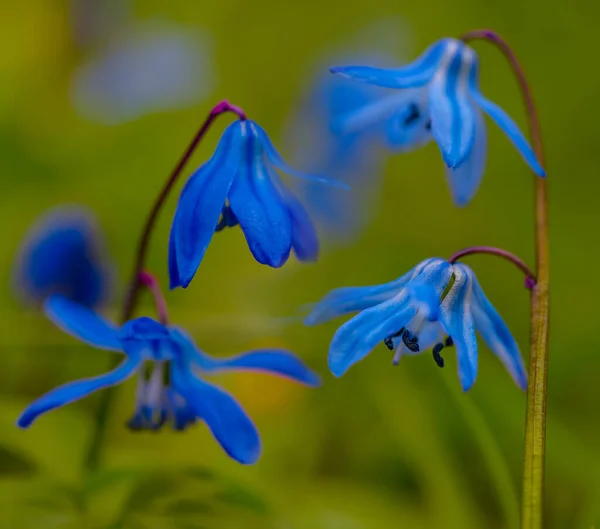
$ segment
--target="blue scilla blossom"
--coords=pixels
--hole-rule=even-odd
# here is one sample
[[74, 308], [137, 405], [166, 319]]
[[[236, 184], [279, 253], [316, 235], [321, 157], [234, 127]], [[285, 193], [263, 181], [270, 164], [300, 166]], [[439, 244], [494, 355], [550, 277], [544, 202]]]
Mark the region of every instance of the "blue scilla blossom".
[[454, 200], [459, 205], [464, 205], [470, 201], [478, 188], [485, 168], [487, 140], [482, 110], [504, 131], [534, 172], [540, 176], [545, 176], [545, 172], [524, 136], [510, 116], [500, 107], [483, 96], [479, 88], [479, 62], [475, 51], [460, 40], [447, 38], [434, 43], [415, 61], [401, 68], [385, 69], [363, 66], [350, 66], [332, 67], [331, 72], [373, 85], [404, 90], [397, 99], [385, 100], [367, 110], [363, 109], [359, 117], [348, 116], [349, 123], [366, 123], [378, 117], [383, 110], [395, 105], [398, 111], [397, 127], [392, 128], [388, 137], [389, 142], [404, 149], [425, 143], [431, 138], [437, 143], [448, 169], [447, 174]]
[[319, 247], [317, 234], [308, 214], [300, 202], [288, 188], [284, 186], [276, 170], [292, 175], [336, 185], [332, 181], [298, 172], [285, 163], [262, 128], [252, 120], [239, 120], [234, 122], [225, 130], [211, 159], [197, 170], [190, 178], [182, 190], [171, 231], [169, 250], [169, 271], [171, 288], [188, 286], [194, 276], [215, 231], [239, 224], [246, 238], [250, 251], [258, 262], [273, 267], [281, 267], [287, 260], [292, 249], [300, 261], [315, 261], [318, 255]]
[[[310, 386], [319, 385], [319, 377], [291, 353], [283, 350], [258, 350], [223, 359], [212, 358], [200, 350], [183, 330], [175, 327], [168, 327], [148, 317], [142, 317], [127, 322], [120, 329], [97, 315], [93, 311], [59, 296], [53, 296], [46, 301], [45, 310], [48, 317], [64, 331], [97, 348], [124, 353], [124, 360], [115, 370], [99, 376], [68, 383], [49, 392], [28, 406], [17, 421], [18, 427], [27, 428], [41, 414], [83, 398], [94, 392], [120, 383], [137, 373], [139, 377], [135, 411], [129, 423], [130, 428], [156, 430], [168, 423], [176, 430], [182, 430], [199, 421], [203, 421], [229, 456], [244, 464], [254, 463], [260, 455], [260, 439], [254, 424], [234, 398], [227, 392], [203, 380], [199, 375], [231, 370], [254, 370], [280, 375]], [[146, 378], [146, 361], [154, 364], [150, 376]]]
[[[319, 174], [325, 174], [348, 184], [352, 192], [332, 187], [325, 187], [313, 181], [297, 181], [295, 187], [314, 219], [326, 234], [333, 235], [335, 241], [348, 240], [364, 225], [367, 209], [374, 196], [383, 175], [383, 165], [387, 154], [381, 146], [382, 138], [380, 122], [372, 120], [364, 126], [349, 128], [341, 126], [340, 120], [362, 108], [368, 108], [382, 97], [383, 89], [358, 83], [319, 71], [307, 92], [294, 110], [289, 120], [289, 134], [295, 160], [310, 160], [310, 170]], [[370, 53], [370, 62], [380, 62], [382, 58]]]
[[444, 347], [455, 345], [460, 383], [465, 391], [471, 388], [476, 379], [478, 366], [477, 330], [488, 346], [500, 359], [519, 387], [526, 390], [527, 376], [518, 347], [508, 328], [483, 292], [471, 268], [462, 263], [452, 264], [440, 258], [431, 258], [422, 262], [397, 280], [378, 286], [343, 288], [332, 291], [316, 305], [305, 321], [309, 325], [317, 324], [347, 313], [360, 312], [337, 330], [332, 340], [329, 352], [329, 367], [335, 376], [341, 376], [354, 364], [361, 360], [383, 341], [388, 348], [395, 351], [394, 364], [404, 355], [416, 354], [432, 348], [435, 361], [443, 368], [444, 363], [440, 353]]
[[27, 304], [41, 305], [45, 298], [53, 294], [61, 294], [83, 305], [94, 307], [105, 301], [110, 293], [112, 281], [112, 267], [108, 260], [102, 234], [93, 215], [86, 209], [74, 206], [61, 206], [51, 210], [38, 219], [26, 235], [14, 265], [13, 284], [15, 295], [23, 302]]

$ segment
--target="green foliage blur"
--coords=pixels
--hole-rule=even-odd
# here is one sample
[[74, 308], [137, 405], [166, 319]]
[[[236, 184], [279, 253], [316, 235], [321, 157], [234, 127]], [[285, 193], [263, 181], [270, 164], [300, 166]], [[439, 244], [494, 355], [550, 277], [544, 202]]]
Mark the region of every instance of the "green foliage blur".
[[[467, 395], [461, 393], [451, 352], [442, 371], [428, 355], [404, 359], [396, 369], [383, 345], [341, 379], [333, 379], [326, 367], [327, 345], [337, 323], [306, 329], [298, 318], [299, 308], [338, 286], [383, 283], [399, 276], [425, 257], [447, 256], [459, 248], [483, 243], [508, 248], [532, 264], [532, 177], [507, 138], [490, 125], [489, 166], [475, 202], [461, 211], [452, 206], [435, 145], [389, 160], [380, 200], [366, 229], [349, 246], [329, 246], [326, 240], [319, 264], [304, 266], [293, 260], [277, 271], [255, 264], [238, 229], [216, 236], [190, 289], [167, 292], [172, 319], [189, 330], [203, 349], [218, 356], [261, 346], [285, 346], [294, 350], [323, 375], [323, 387], [314, 391], [262, 375], [234, 374], [218, 380], [239, 398], [260, 429], [265, 450], [259, 464], [246, 468], [228, 459], [203, 425], [184, 432], [132, 433], [123, 426], [132, 410], [134, 381], [119, 388], [99, 471], [90, 476], [83, 468], [98, 401], [97, 395], [42, 418], [26, 432], [13, 425], [24, 405], [59, 383], [105, 371], [110, 356], [74, 342], [34, 311], [21, 309], [10, 293], [11, 265], [25, 231], [38, 215], [58, 203], [80, 203], [95, 210], [105, 230], [120, 282], [108, 314], [116, 316], [138, 236], [152, 200], [212, 104], [225, 97], [241, 106], [283, 146], [284, 120], [307, 86], [308, 74], [327, 48], [340, 47], [367, 23], [398, 17], [410, 45], [396, 56], [412, 58], [434, 39], [480, 27], [497, 29], [515, 48], [531, 80], [541, 115], [550, 184], [552, 263], [552, 305], [547, 462], [547, 528], [590, 528], [600, 523], [600, 359], [594, 303], [600, 296], [596, 267], [600, 252], [591, 235], [600, 222], [598, 160], [595, 156], [600, 86], [595, 43], [598, 6], [588, 0], [565, 3], [541, 0], [490, 2], [471, 0], [406, 3], [391, 0], [278, 2], [273, 0], [137, 1], [133, 7], [134, 20], [158, 18], [211, 32], [217, 80], [212, 95], [185, 109], [154, 113], [112, 127], [91, 121], [75, 112], [70, 93], [73, 73], [93, 51], [76, 45], [70, 30], [73, 15], [68, 3], [51, 0], [0, 2], [0, 158], [2, 168], [0, 202], [0, 528], [197, 528], [324, 529], [437, 528], [517, 528], [526, 400], [495, 357], [481, 344], [479, 381]], [[510, 327], [527, 357], [529, 297], [518, 270], [489, 256], [469, 258], [487, 294]], [[503, 59], [490, 47], [480, 43], [483, 90], [525, 126], [518, 90]], [[166, 254], [169, 226], [180, 186], [160, 217], [147, 264], [167, 285]], [[189, 172], [211, 153], [227, 118], [222, 118], [195, 154]], [[144, 297], [138, 314], [154, 315], [151, 299]]]

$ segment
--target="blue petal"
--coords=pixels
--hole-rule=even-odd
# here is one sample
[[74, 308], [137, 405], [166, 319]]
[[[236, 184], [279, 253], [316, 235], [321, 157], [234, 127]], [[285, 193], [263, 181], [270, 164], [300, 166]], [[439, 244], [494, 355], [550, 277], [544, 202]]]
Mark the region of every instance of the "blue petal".
[[350, 189], [348, 185], [340, 181], [321, 176], [308, 174], [298, 171], [287, 164], [283, 159], [274, 146], [265, 130], [256, 123], [248, 119], [248, 122], [258, 134], [263, 147], [270, 162], [279, 170], [289, 175], [334, 187], [344, 189]]
[[225, 130], [211, 159], [197, 170], [188, 181], [182, 191], [171, 231], [171, 248], [174, 249], [177, 266], [170, 265], [170, 285], [187, 287], [193, 278], [211, 240], [228, 193], [240, 165], [242, 133], [243, 122], [236, 121]]
[[526, 162], [537, 175], [541, 177], [545, 177], [545, 171], [539, 162], [533, 150], [516, 124], [512, 119], [501, 107], [487, 99], [478, 91], [474, 91], [472, 95], [476, 102], [505, 133], [520, 153]]
[[470, 154], [459, 168], [446, 168], [446, 175], [454, 203], [458, 206], [466, 206], [474, 196], [479, 188], [485, 169], [487, 158], [487, 132], [485, 122], [481, 113], [479, 110], [475, 110], [475, 140]]
[[117, 384], [129, 378], [136, 370], [142, 361], [137, 357], [127, 357], [116, 369], [108, 373], [95, 377], [72, 382], [59, 387], [51, 391], [29, 405], [19, 418], [16, 424], [22, 428], [27, 428], [40, 415], [58, 407], [71, 403], [84, 397], [98, 390], [106, 388]]
[[317, 261], [319, 253], [319, 242], [317, 233], [308, 213], [301, 203], [290, 191], [282, 193], [288, 209], [292, 226], [292, 247], [297, 258], [301, 261]]
[[169, 339], [170, 335], [169, 330], [164, 325], [153, 319], [148, 317], [140, 317], [126, 322], [119, 331], [119, 340], [138, 340], [142, 341], [147, 340], [152, 340]]
[[315, 306], [304, 322], [307, 325], [313, 325], [320, 324], [345, 314], [366, 309], [390, 299], [396, 295], [409, 281], [420, 274], [428, 265], [439, 264], [446, 261], [438, 258], [431, 258], [420, 263], [406, 274], [391, 282], [376, 286], [354, 287], [348, 287], [336, 289], [330, 292], [319, 302]]
[[527, 372], [517, 344], [503, 320], [484, 294], [472, 270], [465, 266], [471, 276], [473, 293], [471, 308], [476, 328], [481, 335], [491, 351], [498, 356], [517, 384], [523, 390], [527, 390]]
[[[168, 252], [168, 261], [169, 283], [169, 288], [172, 289], [176, 288], [182, 285], [177, 259], [176, 244], [176, 239], [173, 235], [173, 230], [169, 239]], [[177, 223], [177, 211], [174, 218], [173, 225], [174, 227]]]
[[310, 386], [318, 386], [320, 382], [320, 377], [303, 363], [301, 359], [289, 351], [276, 349], [255, 350], [228, 358], [215, 358], [200, 350], [188, 334], [180, 328], [171, 328], [172, 335], [183, 348], [193, 362], [206, 372], [214, 372], [222, 370], [233, 370], [240, 369], [262, 371], [284, 376]]
[[429, 86], [429, 109], [431, 117], [432, 134], [439, 147], [446, 165], [453, 168], [461, 165], [469, 155], [475, 139], [475, 106], [472, 101], [470, 93], [470, 85], [477, 81], [477, 58], [472, 50], [461, 44], [455, 43], [455, 48], [449, 49], [443, 63]]
[[333, 337], [329, 351], [328, 362], [331, 372], [338, 377], [343, 375], [352, 365], [361, 360], [379, 343], [402, 328], [415, 316], [417, 309], [411, 302], [410, 296], [405, 289], [394, 298], [364, 310], [340, 327]]
[[460, 263], [453, 265], [455, 281], [440, 306], [439, 319], [445, 331], [453, 340], [457, 353], [459, 377], [463, 390], [467, 391], [471, 388], [477, 376], [478, 364], [478, 351], [474, 323], [471, 311], [472, 287], [472, 279], [466, 267]]
[[449, 39], [443, 39], [433, 44], [418, 58], [404, 67], [392, 69], [386, 69], [363, 66], [338, 66], [330, 68], [330, 72], [358, 81], [389, 88], [411, 88], [424, 85], [430, 81], [433, 76], [447, 46], [453, 40]]
[[122, 348], [118, 337], [118, 330], [113, 324], [101, 318], [89, 309], [57, 294], [47, 299], [44, 305], [44, 311], [47, 317], [65, 332], [97, 348], [121, 352]]
[[288, 259], [292, 244], [292, 223], [286, 206], [270, 175], [265, 162], [264, 150], [257, 132], [252, 122], [243, 122], [244, 137], [243, 158], [238, 174], [231, 187], [229, 194], [230, 206], [238, 220], [254, 257], [258, 262], [274, 267], [281, 267]]
[[227, 392], [203, 381], [196, 377], [185, 367], [176, 362], [172, 367], [172, 379], [174, 389], [183, 396], [191, 410], [207, 424], [216, 439], [228, 455], [242, 464], [254, 464], [258, 459], [261, 452], [261, 445], [258, 431], [250, 419], [235, 399]]

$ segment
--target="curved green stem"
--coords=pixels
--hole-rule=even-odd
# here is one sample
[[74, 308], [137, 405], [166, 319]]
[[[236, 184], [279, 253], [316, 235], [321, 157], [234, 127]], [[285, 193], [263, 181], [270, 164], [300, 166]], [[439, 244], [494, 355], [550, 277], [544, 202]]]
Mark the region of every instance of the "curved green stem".
[[[124, 299], [121, 318], [121, 323], [128, 321], [133, 315], [138, 299], [140, 288], [148, 278], [141, 273], [145, 263], [152, 232], [161, 209], [196, 148], [216, 118], [226, 112], [231, 112], [237, 115], [239, 119], [246, 120], [246, 115], [242, 109], [223, 100], [213, 108], [199, 129], [168, 178], [153, 205], [148, 216], [138, 244], [134, 268], [127, 292]], [[100, 401], [96, 415], [96, 427], [87, 457], [87, 468], [91, 471], [95, 470], [98, 466], [100, 454], [105, 438], [111, 402], [116, 388], [112, 387], [107, 389], [100, 395]], [[111, 364], [111, 369], [115, 366]]]
[[[546, 419], [548, 367], [549, 305], [549, 245], [547, 180], [535, 176], [535, 201], [536, 219], [535, 228], [536, 268], [536, 283], [531, 292], [531, 311], [529, 377], [527, 400], [522, 499], [522, 513], [521, 528], [526, 529], [540, 529], [543, 525]], [[501, 36], [489, 30], [477, 30], [466, 34], [461, 37], [464, 41], [482, 39], [495, 44], [507, 59], [517, 79], [526, 107], [533, 147], [540, 163], [544, 166], [544, 160], [539, 122], [532, 95], [523, 70], [514, 53]]]

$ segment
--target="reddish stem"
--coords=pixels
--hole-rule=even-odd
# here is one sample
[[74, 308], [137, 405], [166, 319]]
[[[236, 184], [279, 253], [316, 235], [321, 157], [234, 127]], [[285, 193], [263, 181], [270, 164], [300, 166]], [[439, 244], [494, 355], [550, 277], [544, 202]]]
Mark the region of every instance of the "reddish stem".
[[138, 281], [140, 285], [145, 286], [149, 289], [153, 296], [159, 321], [164, 325], [168, 325], [168, 314], [167, 305], [158, 281], [152, 274], [146, 271], [141, 271], [138, 275]]
[[487, 246], [474, 246], [455, 252], [448, 260], [450, 263], [454, 263], [463, 257], [476, 254], [488, 254], [500, 257], [512, 263], [524, 273], [526, 277], [525, 282], [525, 286], [530, 290], [535, 286], [536, 282], [535, 275], [524, 261], [510, 252], [499, 248]]
[[237, 115], [240, 120], [246, 120], [246, 114], [240, 107], [230, 104], [227, 100], [223, 100], [213, 108], [176, 165], [158, 196], [149, 214], [139, 241], [134, 268], [122, 310], [121, 322], [126, 322], [131, 318], [137, 301], [137, 296], [139, 288], [138, 277], [140, 272], [143, 268], [148, 249], [152, 231], [155, 225], [159, 212], [175, 183], [200, 142], [215, 119], [220, 115], [226, 112], [231, 112]]

